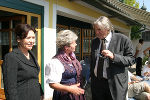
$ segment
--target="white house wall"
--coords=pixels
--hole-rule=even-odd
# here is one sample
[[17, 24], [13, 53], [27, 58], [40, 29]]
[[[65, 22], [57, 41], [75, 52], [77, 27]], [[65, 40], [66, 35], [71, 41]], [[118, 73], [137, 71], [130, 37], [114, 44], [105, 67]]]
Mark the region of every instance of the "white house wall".
[[[23, 0], [25, 1], [39, 5], [44, 6], [44, 67], [46, 64], [52, 57], [53, 56], [56, 54], [56, 18], [57, 14], [56, 11], [56, 7], [54, 4], [53, 9], [53, 28], [48, 27], [50, 26], [49, 23], [50, 14], [48, 13], [50, 13], [49, 8], [49, 2], [48, 2], [44, 0]], [[44, 98], [47, 99], [51, 98], [53, 93], [53, 90], [49, 88], [49, 85], [45, 83], [45, 79], [44, 81]], [[45, 76], [45, 72], [44, 70], [44, 74]]]

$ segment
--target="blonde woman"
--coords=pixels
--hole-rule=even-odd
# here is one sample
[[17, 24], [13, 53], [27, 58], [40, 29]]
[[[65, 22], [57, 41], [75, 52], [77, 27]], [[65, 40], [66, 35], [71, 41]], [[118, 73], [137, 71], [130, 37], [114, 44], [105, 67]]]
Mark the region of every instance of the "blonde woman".
[[60, 31], [57, 35], [57, 37], [56, 44], [57, 42], [58, 51], [57, 53], [50, 62], [46, 66], [45, 72], [46, 76], [46, 81], [50, 86], [50, 87], [54, 89], [53, 98], [53, 100], [85, 100], [84, 94], [84, 90], [81, 87], [81, 70], [82, 70], [81, 66], [79, 62], [76, 58], [74, 52], [77, 45], [76, 42], [77, 38], [78, 38], [76, 34], [73, 32], [69, 30], [62, 30], [64, 31]]

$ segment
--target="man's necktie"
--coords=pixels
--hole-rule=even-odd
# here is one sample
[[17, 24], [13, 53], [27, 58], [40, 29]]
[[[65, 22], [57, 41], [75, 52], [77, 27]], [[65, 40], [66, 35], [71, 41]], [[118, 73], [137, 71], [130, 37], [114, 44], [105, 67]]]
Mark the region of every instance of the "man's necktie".
[[100, 52], [103, 50], [106, 50], [106, 44], [105, 43], [106, 39], [104, 39], [106, 38], [102, 39], [102, 48]]
[[97, 72], [97, 76], [98, 78], [102, 78], [103, 76], [103, 72], [104, 58], [105, 58], [101, 53], [102, 51], [106, 49], [105, 39], [102, 39], [101, 42], [100, 55], [98, 65]]

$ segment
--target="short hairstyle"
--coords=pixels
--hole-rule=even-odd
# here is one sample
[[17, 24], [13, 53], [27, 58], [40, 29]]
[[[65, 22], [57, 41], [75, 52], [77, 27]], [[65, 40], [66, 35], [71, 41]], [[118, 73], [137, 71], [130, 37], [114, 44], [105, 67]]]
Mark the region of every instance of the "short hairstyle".
[[108, 18], [104, 16], [100, 16], [95, 22], [94, 20], [93, 27], [96, 25], [97, 25], [102, 29], [112, 30], [113, 32], [113, 26], [111, 22]]
[[30, 25], [26, 24], [18, 24], [15, 28], [16, 39], [21, 39], [21, 40], [27, 37], [29, 31], [31, 30], [35, 33], [36, 32], [35, 29], [33, 29]]
[[143, 39], [139, 39], [139, 43], [143, 43], [144, 40]]
[[70, 46], [70, 44], [74, 41], [76, 41], [78, 37], [75, 33], [70, 30], [63, 30], [58, 33], [57, 34], [56, 44], [58, 47], [59, 48], [63, 49], [65, 45], [66, 46]]

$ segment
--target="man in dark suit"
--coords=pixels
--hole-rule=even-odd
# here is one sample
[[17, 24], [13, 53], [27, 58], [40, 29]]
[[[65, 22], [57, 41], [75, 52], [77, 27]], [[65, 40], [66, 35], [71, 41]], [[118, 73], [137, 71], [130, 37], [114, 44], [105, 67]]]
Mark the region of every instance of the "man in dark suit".
[[[133, 51], [133, 47], [131, 42], [129, 39], [129, 38], [122, 34], [113, 32], [113, 26], [109, 19], [107, 17], [103, 16], [102, 16], [96, 20], [93, 25], [95, 32], [97, 37], [96, 38], [92, 40], [91, 53], [91, 66], [90, 70], [91, 76], [91, 84], [92, 96], [92, 100], [125, 100], [126, 98], [127, 91], [128, 87], [128, 66], [131, 66], [135, 61], [134, 62]], [[106, 47], [104, 48], [102, 50], [102, 47]], [[103, 40], [104, 42], [104, 43], [102, 42]]]

